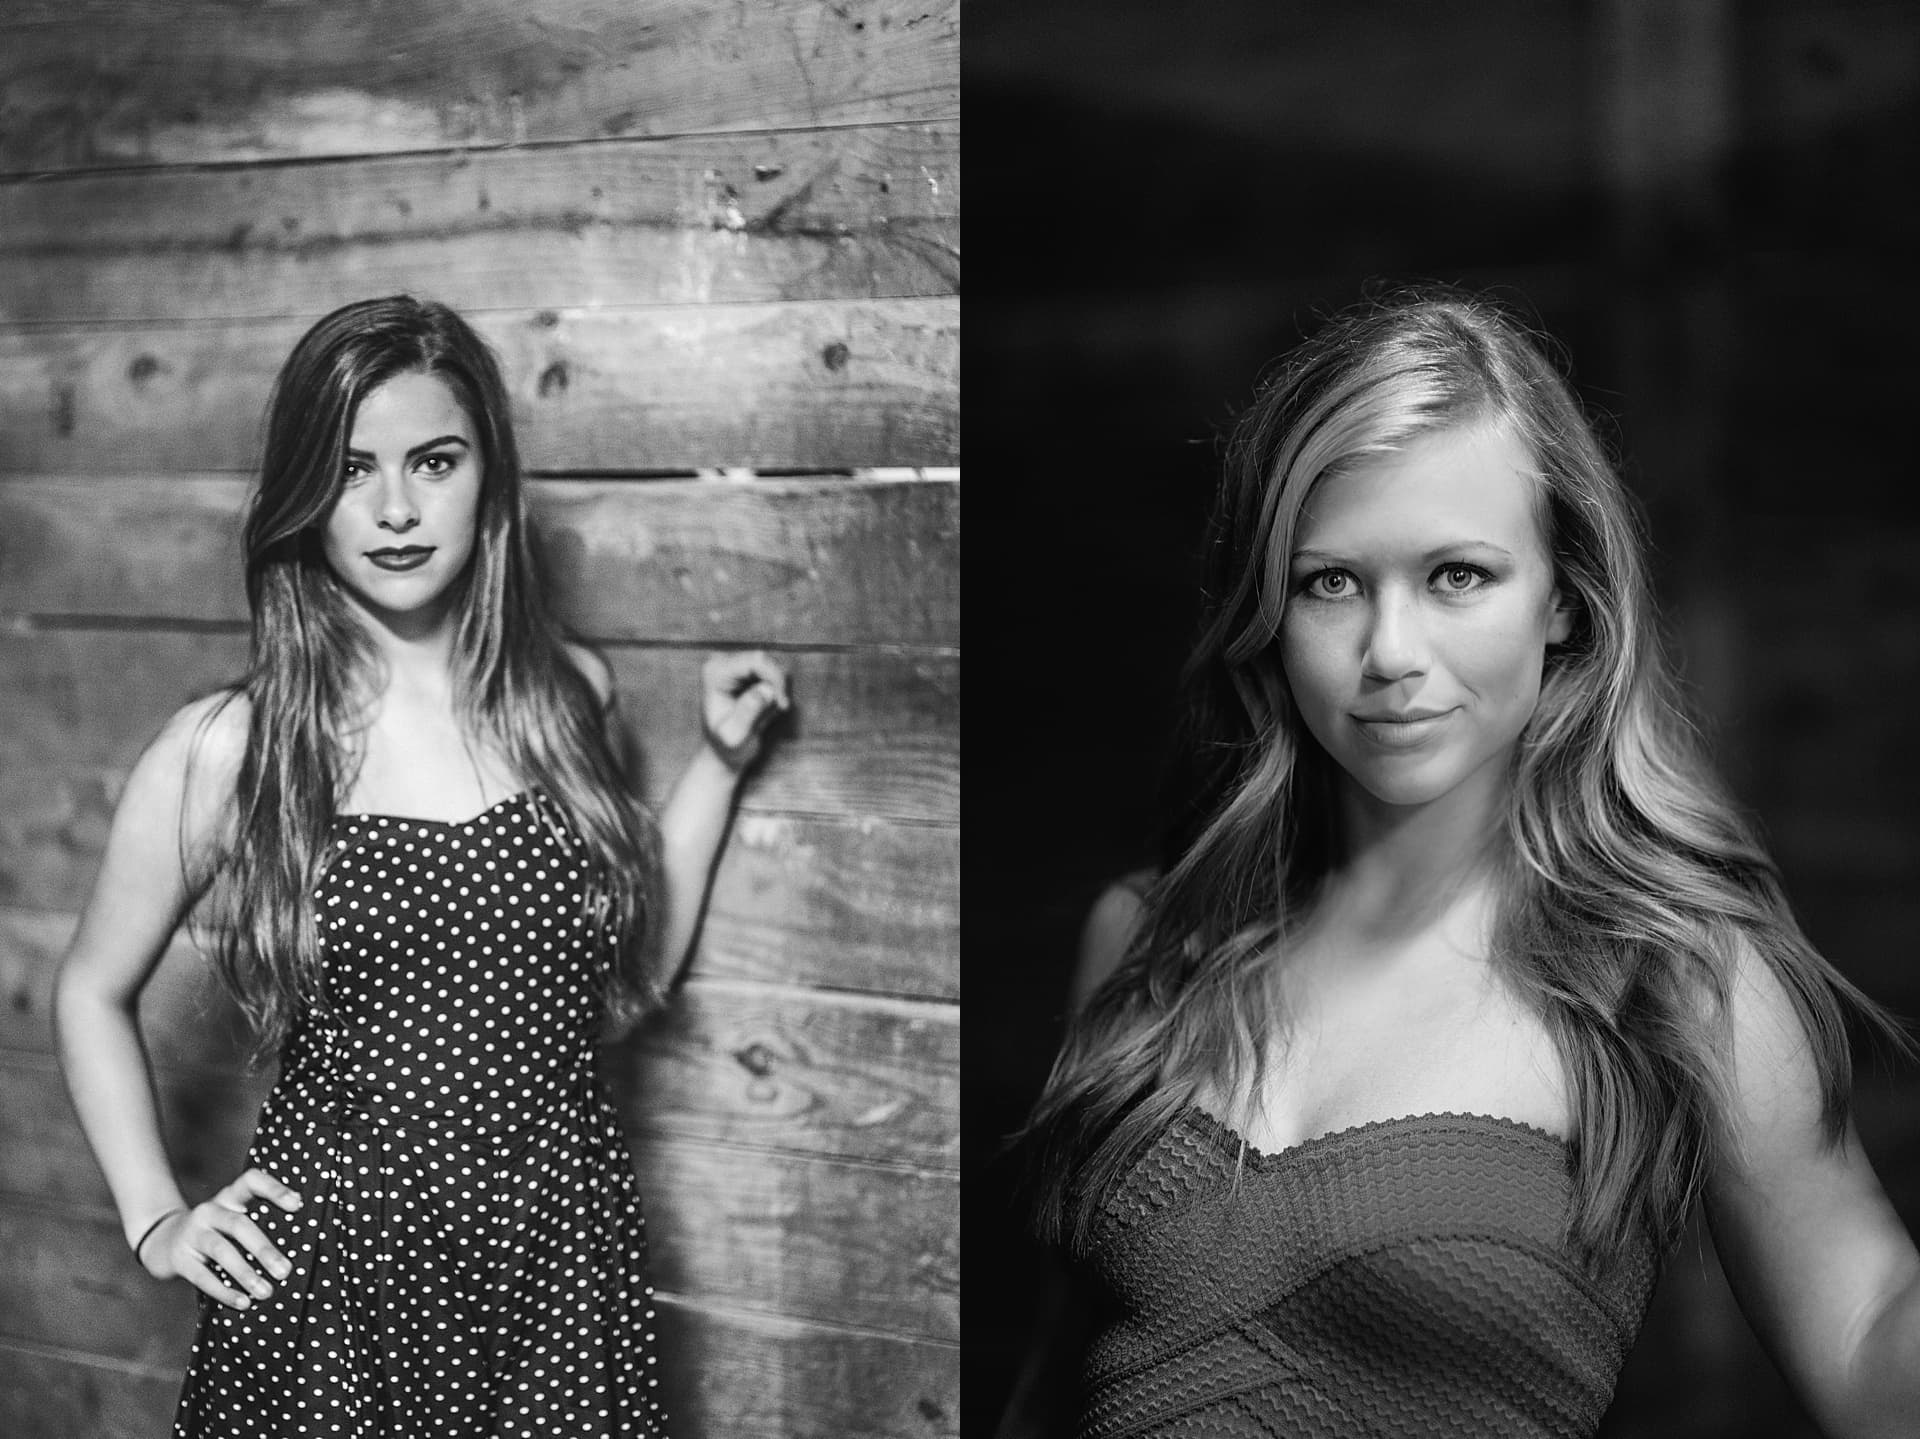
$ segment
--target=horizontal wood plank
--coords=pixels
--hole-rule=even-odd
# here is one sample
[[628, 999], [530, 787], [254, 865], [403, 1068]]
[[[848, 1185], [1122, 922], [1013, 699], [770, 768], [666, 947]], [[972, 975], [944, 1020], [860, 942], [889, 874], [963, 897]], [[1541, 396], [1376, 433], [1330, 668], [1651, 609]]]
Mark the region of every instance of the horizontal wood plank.
[[805, 1322], [739, 1313], [724, 1313], [668, 1298], [660, 1310], [668, 1414], [674, 1433], [718, 1439], [956, 1439], [960, 1432], [959, 1347], [942, 1342], [831, 1329]]
[[[959, 453], [959, 322], [957, 297], [622, 308], [577, 308], [495, 312], [471, 317], [502, 357], [524, 459], [533, 469], [606, 471], [727, 466], [804, 469], [955, 464]], [[252, 469], [258, 461], [265, 406], [274, 375], [315, 314], [290, 320], [0, 328], [0, 471], [91, 475]]]
[[[958, 1435], [958, 1349], [953, 1344], [830, 1328], [800, 1320], [714, 1310], [697, 1304], [665, 1299], [660, 1311], [666, 1406], [676, 1435], [724, 1439], [952, 1439]], [[0, 1339], [0, 1432], [37, 1439], [157, 1439], [171, 1422], [180, 1384], [180, 1369], [133, 1366], [80, 1352]]]
[[958, 129], [951, 124], [703, 136], [570, 147], [354, 159], [314, 165], [89, 173], [0, 183], [0, 316], [17, 323], [232, 319], [323, 313], [349, 297], [406, 291], [431, 295], [467, 313], [497, 310], [956, 295], [959, 287]]
[[[958, 1341], [958, 1174], [937, 1174], [652, 1137], [634, 1146], [657, 1285], [736, 1309]], [[12, 1217], [35, 1241], [63, 1246], [29, 1302], [40, 1316], [63, 1312], [62, 1296], [92, 1285], [143, 1304], [147, 1321], [163, 1323], [166, 1300], [144, 1292], [101, 1177], [52, 1067], [13, 1057], [0, 1061], [7, 1088], [0, 1106], [0, 1192], [24, 1200]], [[202, 1200], [241, 1171], [264, 1087], [162, 1072], [158, 1086], [170, 1155], [188, 1198]], [[135, 1362], [155, 1362], [155, 1352], [136, 1339], [142, 1314], [128, 1316], [132, 1332], [90, 1345], [87, 1326], [22, 1328], [0, 1309], [0, 1333], [85, 1348]], [[39, 1211], [59, 1212], [74, 1207], [67, 1227], [49, 1226]]]
[[[959, 631], [959, 484], [953, 481], [770, 480], [534, 481], [528, 489], [555, 603], [576, 632], [592, 640], [776, 644], [957, 644]], [[250, 483], [235, 477], [199, 475], [144, 479], [22, 477], [0, 481], [0, 613], [98, 619], [247, 621], [238, 530]]]
[[777, 1156], [673, 1140], [645, 1139], [634, 1147], [647, 1212], [655, 1282], [662, 1288], [747, 1309], [959, 1342], [959, 1177], [840, 1164], [788, 1155]]
[[[63, 630], [36, 634], [0, 634], [0, 904], [74, 911], [92, 878], [125, 773], [168, 715], [184, 702], [242, 673], [246, 643], [240, 635]], [[857, 651], [787, 653], [794, 709], [778, 723], [768, 757], [742, 789], [741, 812], [951, 823], [958, 819], [958, 661], [948, 656]], [[610, 651], [624, 722], [643, 762], [635, 766], [644, 791], [657, 801], [700, 743], [696, 700], [699, 651], [619, 648]]]
[[377, 0], [315, 0], [237, 8], [220, 0], [75, 0], [61, 5], [10, 6], [0, 14], [0, 171], [140, 164], [189, 164], [507, 145], [588, 138], [787, 128], [957, 116], [959, 0], [852, 0], [825, 6], [794, 0], [721, 7], [702, 0], [545, 0], [536, 8], [511, 0], [465, 0], [458, 6], [393, 6]]
[[168, 1432], [180, 1388], [180, 1373], [101, 1360], [85, 1353], [26, 1346], [0, 1339], [0, 1433], [37, 1439], [153, 1439]]
[[718, 870], [693, 972], [707, 977], [754, 979], [933, 999], [960, 998], [960, 848], [958, 827], [827, 820], [750, 813], [736, 822]]
[[646, 1136], [716, 1141], [776, 1150], [957, 1171], [959, 1159], [959, 1014], [956, 1006], [862, 1000], [696, 977], [631, 1040], [609, 1052], [606, 1070], [623, 1114]]
[[[767, 760], [747, 781], [742, 810], [954, 823], [959, 818], [959, 660], [947, 654], [852, 651], [782, 653], [794, 707], [775, 724]], [[703, 655], [697, 650], [622, 646], [606, 648], [627, 723], [645, 758], [640, 770], [644, 792], [660, 796], [702, 743], [694, 710]]]

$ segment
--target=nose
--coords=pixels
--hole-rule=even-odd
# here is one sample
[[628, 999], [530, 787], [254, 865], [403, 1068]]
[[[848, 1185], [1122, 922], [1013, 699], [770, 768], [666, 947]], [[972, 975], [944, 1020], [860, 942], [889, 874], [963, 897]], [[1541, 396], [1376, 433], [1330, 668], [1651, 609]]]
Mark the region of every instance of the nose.
[[1417, 600], [1392, 586], [1380, 593], [1372, 607], [1362, 660], [1362, 672], [1367, 679], [1380, 683], [1391, 683], [1423, 675], [1429, 663], [1428, 643]]
[[378, 525], [397, 534], [404, 533], [417, 525], [420, 519], [419, 510], [407, 476], [402, 474], [381, 477], [378, 501]]

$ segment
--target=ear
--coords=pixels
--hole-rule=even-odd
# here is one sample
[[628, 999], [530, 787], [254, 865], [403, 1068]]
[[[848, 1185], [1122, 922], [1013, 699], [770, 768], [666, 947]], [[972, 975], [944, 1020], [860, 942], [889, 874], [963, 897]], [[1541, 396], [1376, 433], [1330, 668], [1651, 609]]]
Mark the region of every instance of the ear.
[[1549, 645], [1558, 645], [1566, 643], [1571, 633], [1577, 610], [1575, 601], [1568, 596], [1556, 585], [1548, 596], [1553, 610], [1545, 636]]

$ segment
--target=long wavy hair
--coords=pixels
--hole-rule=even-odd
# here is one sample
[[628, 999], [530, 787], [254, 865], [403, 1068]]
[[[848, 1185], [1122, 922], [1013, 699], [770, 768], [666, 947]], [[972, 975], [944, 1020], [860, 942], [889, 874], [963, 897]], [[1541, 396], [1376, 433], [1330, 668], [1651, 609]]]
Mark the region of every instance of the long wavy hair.
[[1710, 770], [1659, 641], [1637, 517], [1587, 418], [1538, 341], [1487, 298], [1451, 290], [1418, 290], [1371, 301], [1328, 322], [1272, 375], [1233, 432], [1206, 544], [1203, 632], [1188, 667], [1190, 767], [1200, 791], [1194, 837], [1155, 887], [1126, 958], [1075, 1019], [1022, 1139], [1035, 1183], [1037, 1226], [1045, 1237], [1079, 1248], [1097, 1207], [1152, 1137], [1207, 1089], [1248, 1110], [1286, 1025], [1270, 981], [1290, 930], [1334, 860], [1333, 763], [1304, 728], [1282, 670], [1279, 643], [1294, 532], [1303, 505], [1319, 481], [1425, 433], [1490, 421], [1521, 440], [1537, 464], [1540, 521], [1560, 589], [1576, 610], [1568, 641], [1545, 651], [1539, 702], [1516, 747], [1496, 869], [1492, 960], [1503, 982], [1545, 1022], [1572, 1088], [1572, 1240], [1591, 1260], [1617, 1253], [1637, 1229], [1666, 1244], [1675, 1239], [1725, 1137], [1729, 1052], [1726, 1007], [1737, 965], [1761, 962], [1783, 983], [1810, 1041], [1830, 1141], [1842, 1135], [1850, 1097], [1849, 1014], [1904, 1045], [1896, 1024], [1813, 950], [1790, 913], [1775, 865]]
[[365, 697], [380, 681], [366, 635], [323, 554], [323, 528], [343, 489], [348, 444], [358, 405], [378, 385], [406, 372], [436, 375], [448, 385], [474, 426], [482, 464], [474, 552], [454, 591], [456, 703], [469, 738], [501, 748], [520, 778], [560, 810], [584, 849], [589, 919], [600, 937], [603, 998], [612, 1023], [628, 1020], [658, 999], [657, 971], [645, 943], [658, 896], [658, 838], [652, 820], [635, 801], [606, 735], [597, 698], [564, 649], [565, 635], [548, 608], [533, 550], [521, 466], [500, 366], [486, 342], [450, 308], [408, 295], [349, 304], [320, 319], [295, 345], [273, 387], [260, 475], [244, 519], [243, 546], [252, 635], [248, 673], [231, 694], [250, 701], [248, 734], [237, 777], [233, 826], [215, 877], [208, 932], [218, 971], [254, 1026], [257, 1059], [277, 1051], [309, 1008], [325, 1006], [318, 932], [309, 898], [325, 864], [329, 825], [358, 768]]

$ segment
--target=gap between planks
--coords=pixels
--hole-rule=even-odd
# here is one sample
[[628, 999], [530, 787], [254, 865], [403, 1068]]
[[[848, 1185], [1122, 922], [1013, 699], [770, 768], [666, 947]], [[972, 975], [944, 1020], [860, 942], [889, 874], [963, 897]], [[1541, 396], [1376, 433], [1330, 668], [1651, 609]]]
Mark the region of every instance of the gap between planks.
[[902, 1341], [929, 1348], [959, 1351], [958, 1341], [921, 1334], [854, 1324], [814, 1317], [792, 1316], [783, 1312], [731, 1305], [698, 1299], [677, 1292], [656, 1287], [654, 1294], [656, 1302], [685, 1312], [707, 1314], [745, 1324], [764, 1323], [771, 1320], [781, 1327], [791, 1326], [850, 1336]]
[[13, 185], [54, 184], [100, 176], [135, 177], [153, 174], [186, 174], [309, 168], [409, 158], [457, 159], [464, 156], [503, 153], [523, 153], [591, 147], [604, 148], [655, 146], [715, 139], [747, 139], [853, 131], [908, 130], [961, 124], [958, 109], [937, 114], [891, 120], [850, 120], [738, 128], [695, 129], [639, 135], [585, 136], [393, 150], [168, 163], [128, 164], [71, 169], [0, 170], [0, 188]]
[[[32, 1340], [9, 1334], [0, 1334], [0, 1351], [10, 1351], [106, 1371], [132, 1378], [162, 1381], [178, 1381], [181, 1372], [176, 1366], [151, 1366]], [[933, 1345], [942, 1341], [926, 1340]]]
[[[830, 295], [776, 299], [746, 297], [649, 303], [615, 303], [559, 306], [501, 305], [462, 305], [459, 312], [464, 316], [522, 315], [548, 311], [562, 317], [589, 315], [659, 315], [692, 317], [749, 308], [777, 311], [871, 309], [909, 311], [953, 307], [957, 321], [958, 293], [867, 298], [853, 295]], [[272, 312], [233, 317], [154, 317], [132, 318], [75, 317], [58, 319], [0, 320], [0, 333], [32, 334], [149, 331], [240, 330], [319, 320], [325, 311], [305, 310], [290, 312]]]

